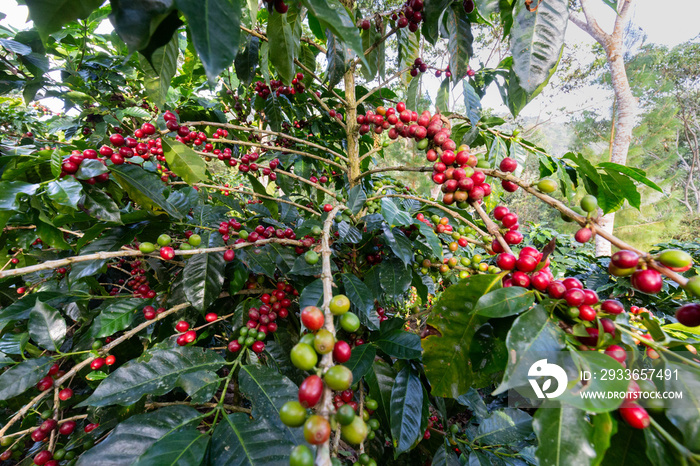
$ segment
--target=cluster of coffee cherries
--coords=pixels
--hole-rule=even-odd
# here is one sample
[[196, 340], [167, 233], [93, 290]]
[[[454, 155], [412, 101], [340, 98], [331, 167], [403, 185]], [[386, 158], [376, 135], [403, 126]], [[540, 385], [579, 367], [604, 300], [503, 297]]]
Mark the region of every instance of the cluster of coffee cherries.
[[[111, 296], [117, 296], [123, 287], [131, 288], [134, 297], [140, 298], [151, 299], [156, 297], [156, 292], [151, 289], [146, 272], [147, 263], [138, 258], [134, 260], [130, 261], [124, 258], [120, 258], [115, 264], [108, 264], [108, 268], [113, 268], [117, 270], [124, 271], [124, 269], [130, 268], [129, 274], [131, 278], [125, 279], [121, 278], [115, 281], [117, 286], [112, 287], [109, 292]], [[135, 248], [138, 246], [127, 246], [130, 248]]]
[[[523, 240], [523, 236], [518, 229], [520, 228], [519, 219], [516, 213], [510, 212], [508, 208], [504, 206], [496, 206], [492, 212], [495, 219], [500, 222], [503, 232], [503, 240], [509, 245], [515, 245], [520, 244]], [[491, 248], [494, 253], [503, 253], [504, 249], [498, 241], [494, 239], [491, 244]]]
[[[66, 420], [58, 421], [52, 418], [53, 411], [47, 410], [40, 415], [43, 421], [37, 428], [33, 430], [30, 436], [34, 442], [43, 442], [47, 440], [53, 431], [57, 431], [60, 435], [68, 437], [74, 432], [77, 425], [76, 421], [72, 420]], [[76, 450], [67, 451], [63, 448], [56, 448], [53, 453], [49, 450], [40, 450], [33, 458], [33, 464], [40, 466], [58, 466], [61, 461], [65, 460], [70, 461], [74, 459], [76, 455]], [[21, 453], [20, 449], [14, 450], [21, 445], [16, 443], [12, 449], [7, 450], [0, 455], [0, 461], [6, 461], [13, 457], [18, 458]], [[89, 433], [96, 429], [100, 425], [95, 423], [87, 423], [83, 429], [85, 433]], [[93, 441], [85, 441], [84, 446], [92, 446]]]
[[281, 14], [285, 14], [288, 10], [288, 5], [282, 0], [264, 0], [267, 5], [267, 9], [271, 12], [273, 10]]
[[425, 73], [428, 69], [428, 64], [424, 63], [420, 57], [416, 58], [411, 68], [410, 72], [411, 76], [415, 77], [420, 73]]
[[[156, 138], [150, 139], [146, 142], [138, 140], [155, 135], [156, 131], [156, 127], [151, 123], [146, 122], [142, 124], [141, 128], [134, 131], [134, 137], [124, 137], [119, 131], [109, 136], [110, 145], [103, 145], [99, 150], [99, 154], [104, 157], [110, 159], [113, 164], [118, 165], [124, 164], [126, 160], [135, 157], [139, 157], [145, 160], [149, 160], [152, 155], [157, 157], [161, 157], [157, 160], [164, 161], [162, 145], [160, 139]], [[166, 115], [170, 114], [176, 119], [174, 114], [166, 112]]]
[[416, 32], [424, 18], [423, 15], [423, 10], [424, 4], [423, 0], [407, 0], [402, 6], [398, 13], [392, 14], [392, 20], [397, 21], [397, 26], [400, 28], [404, 28], [408, 27], [409, 31]]
[[292, 80], [291, 86], [284, 86], [282, 80], [270, 80], [270, 84], [269, 86], [263, 81], [256, 81], [254, 89], [257, 95], [264, 100], [265, 100], [274, 92], [277, 97], [281, 95], [292, 95], [301, 94], [306, 90], [304, 85], [302, 82], [304, 78], [304, 73], [298, 72]]
[[248, 321], [245, 326], [240, 329], [238, 339], [231, 340], [228, 345], [228, 350], [234, 353], [239, 351], [244, 347], [250, 347], [255, 353], [262, 353], [265, 348], [264, 341], [268, 335], [276, 332], [278, 328], [277, 319], [286, 319], [289, 314], [289, 309], [292, 304], [290, 297], [295, 295], [295, 289], [288, 283], [281, 281], [276, 284], [276, 289], [271, 293], [264, 293], [260, 298], [261, 304], [257, 307], [251, 307], [248, 311]]
[[[70, 156], [66, 157], [63, 161], [61, 167], [61, 177], [63, 177], [76, 174], [84, 160], [89, 159], [98, 159], [104, 164], [106, 163], [105, 159], [98, 157], [98, 152], [93, 149], [86, 149], [83, 151], [77, 150], [73, 150]], [[102, 183], [109, 181], [109, 173], [107, 172], [96, 176], [88, 178], [85, 182], [91, 185], [93, 185], [99, 182]]]
[[452, 75], [449, 65], [448, 65], [446, 69], [444, 70], [437, 69], [435, 72], [435, 76], [437, 77], [441, 77], [444, 71], [445, 77], [450, 78]]
[[[280, 411], [280, 417], [283, 423], [291, 427], [303, 427], [304, 436], [307, 442], [313, 445], [318, 445], [328, 441], [331, 433], [331, 425], [328, 418], [317, 414], [308, 414], [307, 409], [312, 409], [320, 402], [326, 387], [335, 392], [340, 392], [341, 400], [344, 392], [349, 390], [353, 381], [352, 371], [341, 364], [349, 360], [351, 353], [351, 346], [345, 341], [336, 339], [333, 333], [324, 328], [325, 316], [322, 310], [314, 306], [308, 306], [301, 310], [301, 321], [305, 328], [309, 330], [291, 350], [290, 358], [294, 366], [301, 370], [310, 371], [315, 369], [320, 355], [332, 354], [333, 359], [337, 364], [330, 367], [321, 377], [315, 374], [307, 377], [299, 387], [298, 400], [286, 403]], [[364, 441], [368, 434], [368, 428], [362, 415], [357, 415], [351, 404], [342, 404], [333, 415], [340, 426], [342, 438], [349, 444], [357, 445]], [[341, 328], [349, 332], [355, 332], [359, 327], [359, 318], [350, 312], [350, 301], [345, 295], [337, 295], [332, 298], [330, 305], [330, 312], [339, 318]], [[313, 458], [311, 451], [307, 446], [296, 447], [291, 457], [301, 456]]]

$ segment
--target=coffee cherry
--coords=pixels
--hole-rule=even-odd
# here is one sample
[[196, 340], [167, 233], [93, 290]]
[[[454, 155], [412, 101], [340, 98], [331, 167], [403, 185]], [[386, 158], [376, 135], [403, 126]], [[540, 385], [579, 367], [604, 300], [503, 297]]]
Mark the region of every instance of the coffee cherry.
[[684, 290], [691, 296], [700, 297], [700, 275], [689, 278], [687, 284], [684, 286]]
[[575, 233], [574, 238], [577, 242], [581, 243], [585, 243], [589, 241], [592, 237], [592, 231], [588, 228], [581, 228]]
[[113, 365], [116, 361], [116, 357], [114, 355], [110, 355], [105, 358], [105, 364], [109, 366]]
[[618, 362], [623, 363], [626, 359], [626, 354], [625, 349], [617, 345], [611, 345], [605, 350], [605, 354], [610, 356]]
[[351, 355], [351, 347], [347, 342], [340, 340], [335, 343], [333, 350], [333, 355], [334, 361], [341, 364], [346, 362], [350, 359]]
[[591, 195], [585, 195], [581, 200], [580, 205], [582, 209], [586, 212], [590, 213], [595, 211], [598, 207], [598, 205], [596, 197]]
[[562, 280], [563, 285], [565, 286], [567, 290], [574, 288], [578, 289], [583, 290], [583, 285], [581, 281], [577, 279], [572, 277], [569, 277]]
[[330, 204], [325, 204], [323, 207], [324, 212], [329, 212], [333, 210], [333, 206]]
[[651, 421], [647, 412], [644, 408], [633, 402], [629, 401], [625, 401], [619, 408], [619, 412], [622, 418], [627, 424], [636, 429], [643, 429], [648, 427]]
[[517, 168], [518, 164], [515, 160], [509, 157], [505, 157], [501, 162], [499, 166], [501, 171], [506, 172], [514, 172]]
[[323, 312], [318, 308], [314, 306], [308, 306], [301, 310], [301, 321], [304, 326], [310, 330], [313, 331], [319, 330], [324, 324], [325, 319]]
[[320, 400], [324, 388], [322, 379], [316, 375], [311, 375], [303, 381], [299, 388], [298, 399], [302, 406], [306, 408], [313, 408]]
[[290, 401], [285, 403], [280, 410], [280, 420], [286, 425], [290, 427], [299, 427], [303, 425], [307, 417], [306, 409], [297, 401]]
[[364, 441], [368, 433], [368, 428], [361, 416], [354, 416], [351, 423], [347, 425], [341, 425], [341, 437], [347, 442], [352, 445], [358, 445]]
[[310, 370], [314, 368], [318, 361], [318, 357], [316, 351], [309, 345], [305, 343], [299, 343], [292, 348], [290, 355], [291, 360], [294, 366], [302, 370]]
[[145, 254], [149, 254], [155, 251], [155, 246], [153, 243], [147, 242], [143, 242], [139, 244], [139, 249], [141, 253]]
[[46, 465], [53, 457], [52, 453], [51, 452], [47, 450], [43, 450], [36, 455], [34, 457], [34, 464], [41, 466]]
[[339, 391], [348, 389], [352, 384], [353, 378], [351, 370], [341, 364], [333, 366], [324, 374], [323, 379], [326, 384], [333, 390]]
[[313, 453], [310, 448], [305, 445], [297, 445], [292, 451], [290, 455], [289, 466], [314, 466], [314, 457]]
[[359, 319], [357, 315], [351, 312], [347, 312], [340, 317], [340, 324], [341, 328], [347, 332], [351, 333], [355, 332], [359, 329], [360, 325]]
[[48, 433], [40, 429], [36, 429], [31, 433], [31, 437], [33, 441], [38, 442], [40, 442], [44, 440], [48, 437]]
[[553, 180], [546, 178], [541, 180], [537, 183], [537, 189], [544, 193], [550, 193], [554, 192], [557, 188], [557, 183]]
[[85, 433], [89, 433], [96, 429], [98, 426], [99, 428], [99, 424], [95, 423], [89, 423], [84, 427], [84, 431]]
[[332, 298], [330, 305], [330, 310], [333, 315], [341, 315], [349, 311], [350, 307], [350, 300], [344, 295], [337, 295]]
[[59, 396], [60, 400], [65, 401], [73, 397], [73, 390], [70, 388], [65, 388], [59, 392]]
[[49, 389], [53, 387], [54, 381], [52, 377], [51, 376], [47, 376], [43, 378], [37, 383], [37, 389], [40, 391], [44, 391]]
[[50, 418], [48, 419], [47, 419], [40, 425], [39, 430], [40, 430], [46, 433], [49, 433], [56, 428], [58, 424], [56, 420], [51, 418]]
[[[595, 310], [589, 305], [583, 304], [578, 307], [579, 312], [578, 316], [581, 320], [588, 321], [592, 321], [596, 319], [597, 314]], [[573, 291], [579, 291], [577, 290], [570, 290], [566, 293]]]
[[611, 256], [611, 263], [616, 267], [620, 269], [626, 269], [638, 266], [639, 259], [639, 255], [632, 251], [626, 250], [622, 250], [618, 251]]
[[105, 359], [101, 357], [97, 357], [99, 358], [95, 358], [91, 363], [90, 366], [92, 370], [97, 370], [101, 368], [105, 363]]
[[610, 314], [614, 314], [616, 315], [624, 312], [624, 307], [619, 301], [610, 299], [605, 301], [601, 305], [601, 310]]
[[679, 323], [687, 327], [695, 327], [700, 326], [700, 304], [694, 303], [691, 303], [684, 305], [677, 310], [675, 315]]
[[205, 321], [209, 322], [210, 323], [215, 321], [218, 319], [218, 315], [215, 313], [207, 313], [205, 316]]
[[329, 439], [331, 430], [328, 420], [318, 415], [313, 415], [308, 418], [304, 424], [304, 437], [307, 442], [313, 445], [319, 445], [324, 443]]
[[175, 257], [175, 253], [172, 247], [162, 247], [160, 250], [160, 257], [165, 260], [171, 260]]
[[573, 289], [569, 289], [565, 292], [563, 297], [569, 306], [575, 306], [577, 307], [583, 304], [585, 300], [585, 295], [582, 290], [575, 288], [571, 288]]
[[663, 280], [661, 274], [655, 270], [651, 269], [647, 269], [645, 270], [641, 270], [634, 273], [631, 278], [632, 285], [640, 291], [649, 294], [655, 294], [662, 290]]
[[500, 268], [504, 270], [512, 270], [515, 266], [517, 261], [514, 255], [509, 253], [502, 253], [497, 256], [496, 265]]
[[189, 330], [190, 326], [189, 322], [183, 321], [178, 321], [175, 327], [178, 332], [183, 333]]
[[159, 246], [168, 246], [171, 242], [172, 240], [170, 236], [166, 234], [162, 234], [157, 238], [157, 242]]
[[348, 425], [352, 422], [355, 417], [355, 411], [349, 404], [345, 404], [338, 409], [335, 416], [336, 420], [343, 426]]
[[599, 332], [597, 328], [587, 328], [585, 329], [589, 336], [587, 337], [577, 337], [579, 341], [585, 345], [593, 347], [597, 345], [598, 340]]
[[320, 354], [326, 354], [332, 351], [334, 347], [335, 343], [335, 338], [333, 334], [329, 331], [325, 329], [319, 329], [314, 338], [314, 349]]

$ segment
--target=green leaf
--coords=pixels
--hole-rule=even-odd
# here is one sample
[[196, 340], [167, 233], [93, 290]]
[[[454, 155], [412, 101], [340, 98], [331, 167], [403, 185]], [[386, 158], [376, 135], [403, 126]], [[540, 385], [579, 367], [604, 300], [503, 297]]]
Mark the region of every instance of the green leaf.
[[206, 453], [210, 438], [207, 433], [203, 433], [193, 428], [185, 430], [177, 431], [169, 433], [158, 440], [145, 451], [136, 461], [132, 466], [150, 466], [154, 465], [169, 466], [187, 466], [200, 465], [203, 461]]
[[408, 213], [400, 210], [396, 204], [389, 199], [385, 198], [381, 199], [382, 211], [382, 215], [388, 224], [392, 227], [400, 225], [403, 226], [407, 226], [412, 224], [413, 220]]
[[390, 425], [389, 420], [391, 411], [391, 402], [392, 390], [395, 382], [396, 372], [392, 367], [382, 360], [375, 360], [370, 371], [365, 375], [365, 379], [369, 387], [370, 396], [378, 402], [378, 407], [377, 412], [382, 421], [383, 426]]
[[194, 308], [200, 311], [206, 310], [218, 297], [221, 291], [224, 280], [224, 271], [226, 264], [223, 257], [223, 253], [210, 253], [191, 256], [187, 261], [183, 271], [184, 287], [184, 291], [187, 298]]
[[[269, 195], [266, 189], [258, 179], [252, 175], [248, 175], [248, 179], [254, 192], [263, 195]], [[273, 200], [267, 199], [261, 199], [265, 207], [269, 210], [272, 217], [278, 218], [279, 210], [279, 206], [277, 202]]]
[[4, 211], [8, 210], [15, 211], [19, 211], [20, 206], [18, 199], [17, 199], [20, 194], [25, 194], [28, 196], [34, 195], [41, 185], [37, 184], [32, 184], [20, 181], [0, 181], [0, 211]]
[[684, 445], [693, 451], [700, 451], [700, 371], [694, 367], [668, 361], [665, 368], [674, 372], [674, 376], [665, 382], [665, 390], [683, 393], [683, 400], [668, 403], [665, 415], [681, 432], [685, 440]]
[[[143, 228], [144, 224], [135, 224], [122, 227], [114, 227], [97, 239], [90, 243], [81, 250], [81, 255], [85, 255], [100, 252], [107, 252], [119, 250], [120, 248], [134, 239], [136, 234]], [[75, 282], [81, 278], [93, 275], [103, 267], [107, 262], [107, 260], [93, 260], [76, 263], [72, 266], [69, 276], [70, 282]]]
[[112, 165], [111, 170], [113, 175], [132, 200], [145, 207], [155, 210], [159, 208], [163, 210], [171, 216], [177, 219], [182, 219], [182, 215], [174, 205], [167, 201], [163, 194], [164, 187], [159, 177], [153, 173], [149, 172], [138, 166], [129, 164]]
[[376, 355], [376, 349], [374, 345], [370, 344], [364, 344], [353, 348], [352, 349], [350, 359], [345, 363], [343, 365], [350, 369], [353, 375], [353, 381], [358, 381], [368, 373], [372, 366]]
[[280, 131], [284, 120], [284, 115], [281, 109], [281, 99], [286, 98], [282, 96], [278, 97], [274, 94], [272, 94], [265, 100], [265, 115], [270, 126], [273, 131]]
[[473, 86], [465, 79], [463, 82], [463, 92], [464, 96], [465, 112], [473, 127], [478, 123], [481, 118], [481, 101]]
[[60, 30], [63, 25], [68, 23], [77, 19], [85, 19], [105, 1], [101, 0], [26, 0], [26, 4], [29, 9], [29, 19], [33, 21], [35, 27], [39, 32], [44, 40], [52, 33]]
[[[431, 384], [433, 396], [438, 396], [455, 398], [464, 393], [471, 387], [478, 387], [483, 381], [479, 381], [479, 375], [470, 364], [468, 354], [476, 331], [488, 318], [476, 314], [476, 304], [483, 295], [500, 286], [500, 277], [493, 275], [476, 275], [447, 288], [435, 305], [426, 323], [439, 331], [440, 335], [430, 335], [422, 340], [423, 360], [427, 377]], [[460, 347], [460, 352], [454, 349]]]
[[603, 191], [599, 193], [599, 197], [603, 197], [603, 202], [599, 203], [604, 212], [607, 213], [617, 210], [622, 207], [623, 200], [627, 199], [631, 206], [639, 209], [641, 205], [641, 196], [632, 180], [628, 177], [612, 171], [601, 175]]
[[535, 297], [533, 292], [521, 287], [509, 287], [495, 290], [481, 297], [477, 303], [476, 308], [476, 312], [481, 315], [489, 317], [505, 317], [519, 314], [529, 309], [534, 302]]
[[240, 37], [241, 7], [241, 0], [202, 0], [195, 2], [187, 0], [175, 0], [175, 4], [187, 19], [188, 26], [191, 32], [194, 46], [207, 74], [209, 81], [213, 82], [220, 72], [228, 67], [233, 62], [238, 50]]
[[423, 392], [420, 378], [414, 372], [410, 366], [405, 366], [397, 375], [391, 392], [390, 411], [391, 415], [390, 426], [395, 448], [395, 457], [409, 450], [417, 439], [422, 435], [421, 426], [423, 399]]
[[191, 399], [192, 403], [206, 403], [214, 396], [219, 387], [221, 380], [216, 373], [208, 370], [205, 370], [181, 375], [178, 381], [178, 386], [187, 392]]
[[214, 432], [210, 449], [210, 464], [232, 466], [265, 465], [286, 466], [289, 462], [289, 455], [294, 443], [287, 439], [283, 431], [276, 429], [264, 419], [253, 420], [245, 413], [235, 413], [225, 417], [218, 425]]
[[133, 298], [128, 298], [111, 301], [107, 301], [95, 310], [100, 313], [95, 317], [90, 328], [90, 334], [95, 338], [100, 338], [112, 335], [120, 331], [127, 329], [133, 322], [136, 315], [136, 310], [145, 307], [143, 299]]
[[317, 279], [305, 287], [302, 291], [299, 300], [299, 306], [302, 310], [304, 307], [311, 306], [321, 307], [323, 302], [323, 284], [321, 279]]
[[663, 192], [663, 190], [655, 183], [646, 177], [646, 173], [641, 169], [618, 164], [610, 162], [602, 162], [596, 166], [602, 168], [609, 172], [614, 171], [624, 174], [637, 181], [659, 192]]
[[587, 419], [585, 411], [567, 406], [558, 406], [550, 401], [538, 409], [534, 416], [533, 427], [539, 441], [536, 454], [541, 466], [590, 466], [596, 463], [596, 453], [593, 443], [594, 429]]
[[352, 188], [348, 192], [348, 201], [346, 205], [351, 210], [354, 215], [357, 215], [361, 210], [364, 207], [367, 197], [361, 185], [358, 184]]
[[392, 228], [388, 225], [383, 225], [384, 237], [387, 243], [394, 253], [403, 263], [405, 267], [413, 260], [413, 244], [399, 228]]
[[272, 45], [269, 49], [269, 59], [280, 78], [286, 84], [290, 84], [295, 74], [295, 67], [294, 62], [297, 45], [294, 40], [292, 28], [288, 22], [286, 15], [274, 12], [270, 15], [267, 27], [267, 36]]
[[364, 282], [352, 273], [345, 273], [341, 275], [345, 293], [350, 300], [353, 309], [357, 314], [362, 324], [368, 327], [369, 330], [379, 330], [379, 324], [378, 316], [374, 310], [374, 299], [371, 291]]
[[47, 373], [50, 367], [55, 361], [51, 358], [45, 356], [38, 358], [25, 360], [14, 366], [8, 369], [0, 375], [0, 400], [5, 400], [14, 397], [23, 393], [28, 389], [35, 386]]
[[418, 109], [420, 104], [420, 96], [418, 92], [419, 90], [421, 79], [421, 75], [411, 78], [407, 88], [406, 95], [406, 104], [407, 108], [413, 108]]
[[525, 412], [514, 408], [506, 408], [494, 411], [490, 416], [484, 419], [479, 425], [477, 433], [473, 441], [478, 442], [483, 445], [506, 444], [515, 444], [523, 440], [532, 433], [532, 417]]
[[412, 224], [418, 226], [419, 231], [425, 239], [425, 243], [429, 248], [431, 253], [438, 258], [441, 259], [443, 256], [442, 244], [441, 244], [440, 240], [433, 229], [429, 227], [424, 223], [418, 220], [414, 220]]
[[499, 0], [475, 0], [475, 4], [478, 11], [484, 18], [489, 19], [492, 14], [499, 11]]
[[97, 189], [93, 189], [85, 193], [81, 203], [88, 214], [97, 219], [102, 221], [120, 224], [122, 223], [119, 208], [113, 199], [109, 195], [102, 191]]
[[623, 393], [627, 390], [629, 381], [622, 379], [605, 380], [601, 377], [596, 377], [592, 380], [584, 381], [580, 380], [580, 374], [584, 371], [594, 374], [611, 373], [618, 370], [622, 370], [622, 365], [605, 354], [597, 352], [588, 352], [584, 353], [571, 353], [576, 366], [576, 370], [570, 370], [569, 373], [567, 389], [561, 396], [557, 397], [557, 401], [591, 412], [601, 413], [610, 411], [620, 406], [622, 400], [609, 398], [599, 399], [581, 397], [581, 392], [586, 391], [590, 393], [605, 393], [614, 392]]
[[470, 21], [465, 13], [462, 5], [455, 1], [446, 11], [444, 17], [445, 24], [448, 35], [449, 67], [452, 74], [451, 80], [456, 83], [467, 75], [469, 59], [473, 54], [472, 46], [473, 38]]
[[431, 0], [425, 2], [424, 5], [423, 15], [424, 19], [422, 29], [422, 33], [427, 41], [434, 45], [438, 38], [438, 32], [440, 21], [440, 19], [445, 11], [452, 2], [452, 0]]
[[72, 178], [65, 178], [61, 180], [50, 182], [47, 187], [47, 193], [48, 197], [58, 204], [76, 209], [82, 193], [82, 184], [74, 179]]
[[493, 394], [501, 393], [511, 388], [528, 384], [528, 372], [531, 365], [541, 358], [543, 353], [554, 353], [564, 348], [564, 336], [557, 324], [558, 319], [551, 317], [542, 306], [538, 305], [532, 309], [518, 317], [513, 323], [506, 339], [506, 343], [509, 353], [516, 356], [513, 359], [509, 358], [508, 363], [502, 382]]
[[322, 27], [331, 31], [336, 38], [343, 42], [353, 51], [359, 56], [363, 65], [368, 66], [367, 61], [364, 55], [364, 50], [361, 38], [357, 27], [347, 9], [337, 0], [302, 0], [302, 2], [308, 9], [319, 21]]
[[565, 34], [569, 16], [567, 0], [550, 0], [540, 3], [534, 12], [528, 11], [524, 2], [516, 2], [514, 16], [515, 24], [511, 32], [511, 51], [513, 58], [513, 69], [519, 80], [519, 84], [527, 93], [532, 94], [544, 83], [548, 81], [552, 70], [556, 67], [563, 47]]
[[453, 450], [453, 447], [449, 446], [446, 442], [442, 442], [432, 458], [431, 466], [460, 466], [461, 462]]
[[67, 329], [67, 325], [61, 315], [56, 309], [41, 301], [37, 301], [36, 305], [30, 312], [29, 316], [28, 329], [30, 337], [39, 345], [51, 351], [58, 350], [66, 337]]
[[417, 334], [408, 332], [402, 329], [398, 329], [385, 334], [381, 334], [378, 338], [373, 341], [379, 348], [389, 356], [401, 359], [420, 359], [422, 353], [421, 342], [420, 338]]
[[224, 359], [213, 351], [202, 351], [202, 348], [192, 347], [183, 347], [175, 349], [158, 350], [146, 355], [143, 360], [132, 360], [120, 367], [101, 383], [89, 398], [80, 403], [79, 406], [107, 406], [113, 404], [127, 406], [136, 402], [145, 394], [156, 396], [167, 393], [174, 388], [179, 377], [183, 374], [204, 370], [218, 370], [224, 363]]
[[207, 180], [206, 165], [203, 159], [193, 150], [184, 144], [177, 141], [163, 139], [162, 143], [165, 157], [170, 169], [190, 185]]
[[381, 287], [388, 296], [399, 297], [406, 293], [409, 289], [412, 279], [411, 268], [405, 266], [400, 262], [396, 260], [388, 260], [383, 261], [379, 266], [379, 275]]
[[131, 107], [128, 107], [122, 110], [122, 115], [127, 116], [139, 118], [143, 118], [147, 119], [151, 117], [150, 113], [146, 110], [140, 107], [135, 106]]
[[141, 68], [144, 72], [145, 77], [143, 82], [148, 96], [158, 107], [162, 108], [165, 103], [168, 90], [172, 79], [175, 75], [177, 71], [177, 63], [179, 55], [179, 37], [176, 33], [171, 40], [165, 45], [157, 49], [150, 58], [150, 63], [143, 55], [139, 55], [139, 60]]
[[247, 250], [239, 249], [237, 252], [237, 257], [253, 272], [259, 274], [264, 274], [271, 278], [274, 277], [276, 266], [276, 262], [275, 257], [273, 257], [271, 249], [266, 245], [261, 248], [250, 248]]
[[297, 400], [298, 387], [289, 379], [272, 368], [249, 365], [241, 366], [239, 378], [241, 392], [252, 402], [252, 416], [256, 419], [263, 419], [276, 429], [284, 432], [287, 439], [297, 444], [298, 431], [285, 426], [280, 419], [280, 410], [286, 402]]
[[[383, 54], [384, 43], [382, 42], [379, 46], [375, 47], [367, 56], [367, 66], [361, 66], [361, 72], [366, 81], [372, 81], [375, 77], [381, 65], [379, 57]], [[378, 30], [374, 25], [367, 30], [361, 30], [361, 37], [364, 51], [366, 51], [382, 38], [383, 32]], [[382, 23], [383, 26], [386, 23]]]
[[[135, 415], [122, 422], [110, 433], [108, 437], [97, 445], [81, 455], [78, 460], [77, 466], [112, 465], [132, 465], [152, 446], [160, 439], [165, 437], [172, 432], [177, 432], [188, 425], [197, 426], [193, 421], [200, 418], [200, 413], [191, 407], [182, 405], [165, 407], [149, 413]], [[186, 445], [180, 444], [181, 449]]]
[[438, 112], [445, 113], [450, 111], [449, 99], [450, 83], [450, 78], [445, 78], [441, 84], [439, 88], [437, 93], [435, 106]]
[[328, 30], [328, 36], [326, 50], [327, 50], [326, 57], [327, 64], [326, 73], [326, 78], [331, 88], [335, 87], [343, 78], [343, 76], [346, 71], [346, 63], [345, 50], [342, 43], [333, 35]]
[[234, 64], [237, 76], [240, 81], [246, 85], [250, 85], [256, 76], [256, 71], [259, 61], [260, 38], [254, 36], [250, 36], [246, 45], [245, 49], [239, 51], [236, 57]]
[[63, 232], [51, 224], [38, 220], [36, 222], [36, 231], [38, 235], [45, 244], [53, 248], [65, 250], [70, 249], [70, 245], [65, 241]]

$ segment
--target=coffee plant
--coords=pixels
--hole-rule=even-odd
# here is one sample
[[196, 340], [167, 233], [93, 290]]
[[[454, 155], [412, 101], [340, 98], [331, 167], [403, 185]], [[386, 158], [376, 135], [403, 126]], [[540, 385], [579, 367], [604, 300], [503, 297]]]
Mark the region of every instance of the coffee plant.
[[[502, 465], [700, 464], [700, 285], [698, 244], [667, 244], [652, 252], [641, 251], [597, 227], [597, 218], [624, 205], [640, 206], [639, 184], [661, 191], [640, 169], [605, 162], [595, 165], [574, 152], [559, 158], [502, 127], [504, 120], [481, 114], [480, 98], [494, 81], [515, 114], [545, 86], [559, 59], [570, 2], [411, 0], [405, 2], [295, 1], [188, 0], [127, 2], [26, 0], [33, 28], [22, 31], [0, 29], [3, 64], [0, 161], [0, 439], [2, 464], [43, 465], [289, 465], [492, 464]], [[515, 396], [528, 386], [540, 352], [572, 358], [579, 370], [561, 397], [531, 406]], [[514, 45], [511, 56], [494, 69], [470, 67], [474, 26], [499, 21]], [[516, 190], [580, 226], [574, 237], [520, 222], [506, 203]], [[406, 171], [421, 173], [436, 185], [433, 198], [406, 185], [399, 176]], [[420, 90], [424, 72], [443, 79], [434, 105], [426, 101]], [[594, 258], [588, 242], [598, 234], [618, 248], [611, 258]], [[413, 166], [386, 164], [386, 151], [395, 144], [417, 161]], [[538, 182], [526, 182], [522, 172], [527, 157], [539, 160]], [[683, 402], [641, 397], [658, 390], [683, 392]], [[574, 396], [584, 391], [623, 392], [624, 398], [590, 399]], [[464, 95], [464, 112], [451, 111], [451, 92]], [[59, 113], [36, 101], [59, 98], [66, 108]], [[583, 378], [589, 370], [628, 377]], [[108, 18], [115, 32], [99, 33], [96, 28]]]

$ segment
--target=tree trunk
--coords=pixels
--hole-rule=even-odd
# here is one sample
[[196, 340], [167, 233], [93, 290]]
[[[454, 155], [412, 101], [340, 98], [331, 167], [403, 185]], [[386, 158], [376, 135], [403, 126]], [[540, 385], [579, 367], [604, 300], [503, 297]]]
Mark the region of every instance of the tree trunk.
[[348, 178], [350, 187], [354, 187], [359, 181], [360, 170], [359, 151], [359, 126], [357, 122], [357, 107], [355, 91], [355, 67], [351, 65], [344, 75], [345, 99], [347, 103], [346, 108], [346, 132], [347, 146], [348, 168]]
[[[612, 34], [605, 33], [590, 14], [588, 7], [588, 0], [580, 0], [585, 19], [570, 15], [571, 21], [590, 35], [603, 46], [611, 75], [616, 104], [613, 130], [613, 138], [610, 153], [610, 161], [617, 164], [626, 165], [627, 157], [638, 110], [637, 100], [632, 93], [627, 76], [623, 56], [623, 34], [632, 0], [622, 0], [619, 9]], [[596, 236], [596, 256], [608, 256], [612, 253], [611, 244], [600, 236]], [[598, 227], [611, 234], [613, 233], [615, 214], [611, 213], [601, 217], [598, 222]]]

